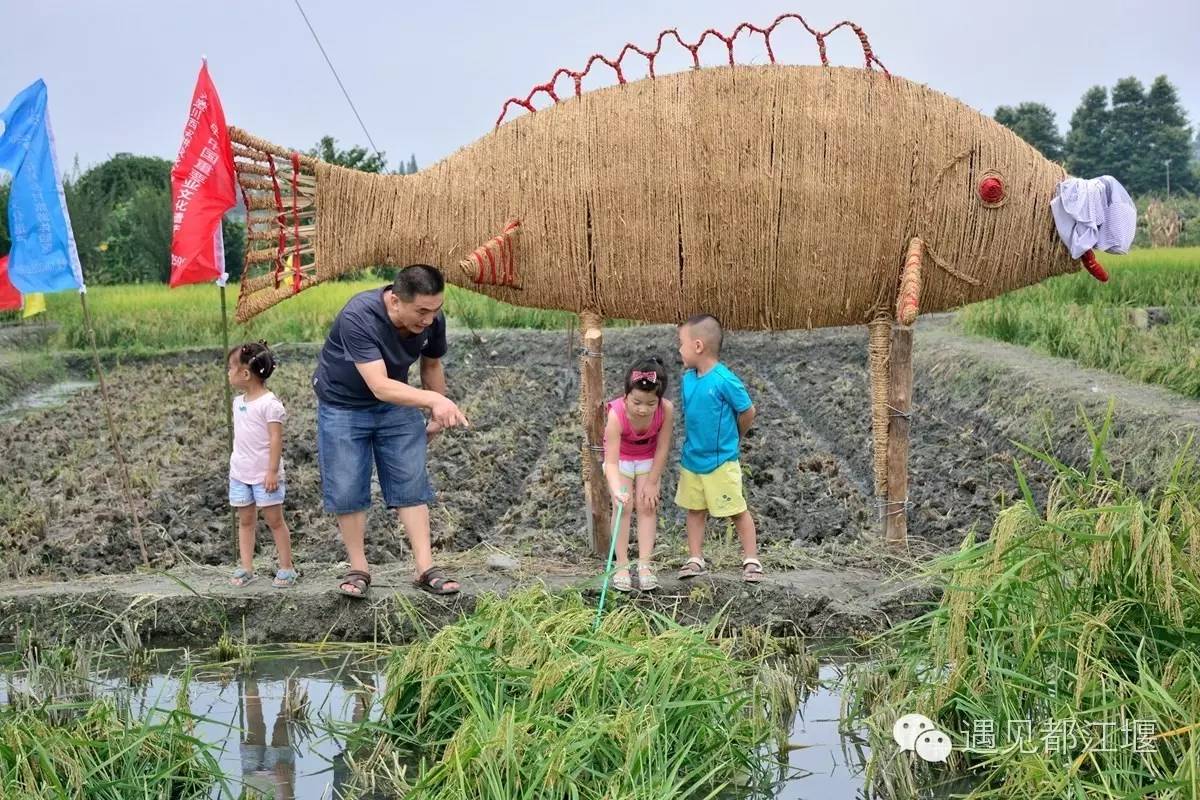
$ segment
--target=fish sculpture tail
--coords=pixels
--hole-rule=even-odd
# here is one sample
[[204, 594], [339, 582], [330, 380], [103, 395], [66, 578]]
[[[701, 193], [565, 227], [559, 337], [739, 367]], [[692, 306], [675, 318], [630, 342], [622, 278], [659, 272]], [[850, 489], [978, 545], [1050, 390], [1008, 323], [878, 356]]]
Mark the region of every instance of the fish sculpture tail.
[[268, 308], [319, 282], [316, 256], [317, 196], [316, 159], [272, 144], [232, 126], [229, 130], [238, 182], [241, 187], [246, 208], [245, 258], [235, 318], [243, 323]]

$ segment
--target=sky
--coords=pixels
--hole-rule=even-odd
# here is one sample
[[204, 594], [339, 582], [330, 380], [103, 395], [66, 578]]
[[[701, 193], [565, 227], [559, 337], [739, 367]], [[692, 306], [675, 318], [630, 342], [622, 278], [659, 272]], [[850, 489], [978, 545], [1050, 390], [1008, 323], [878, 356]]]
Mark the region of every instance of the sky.
[[[708, 27], [727, 32], [744, 20], [764, 27], [781, 13], [795, 11], [821, 30], [847, 18], [865, 28], [876, 54], [892, 73], [924, 83], [990, 115], [997, 105], [1038, 100], [1055, 110], [1062, 131], [1085, 89], [1133, 74], [1147, 84], [1161, 73], [1172, 79], [1193, 126], [1200, 118], [1200, 3], [1195, 0], [953, 2], [814, 1], [790, 4], [765, 0], [611, 0], [607, 2], [401, 2], [397, 0], [299, 0], [379, 149], [386, 153], [390, 167], [413, 154], [426, 167], [490, 132], [505, 100], [546, 81], [559, 65], [580, 69], [592, 52], [613, 55], [628, 41], [651, 48], [659, 31], [674, 27], [690, 42]], [[344, 145], [368, 143], [293, 0], [0, 0], [0, 106], [39, 76], [47, 82], [60, 165], [69, 170], [75, 158], [84, 169], [121, 151], [175, 158], [202, 54], [206, 56], [229, 122], [283, 146], [306, 150], [327, 133]], [[819, 64], [816, 43], [795, 22], [787, 21], [773, 39], [781, 62]], [[831, 64], [861, 66], [857, 39], [845, 28], [828, 41]], [[759, 64], [766, 59], [760, 36], [738, 39], [738, 61]], [[669, 47], [657, 72], [680, 70], [688, 64], [684, 50]], [[712, 38], [701, 53], [705, 65], [724, 64], [725, 48]], [[615, 83], [609, 71], [584, 82], [587, 89]], [[631, 76], [645, 75], [645, 67], [630, 66]]]

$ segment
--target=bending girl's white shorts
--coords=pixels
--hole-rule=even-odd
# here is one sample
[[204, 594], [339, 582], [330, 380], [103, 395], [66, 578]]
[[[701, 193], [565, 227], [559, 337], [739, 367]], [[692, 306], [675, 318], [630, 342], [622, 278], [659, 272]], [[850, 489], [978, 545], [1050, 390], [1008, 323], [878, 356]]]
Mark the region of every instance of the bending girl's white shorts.
[[652, 458], [642, 460], [618, 460], [618, 469], [621, 475], [631, 478], [636, 478], [637, 476], [649, 474], [651, 471], [653, 462]]

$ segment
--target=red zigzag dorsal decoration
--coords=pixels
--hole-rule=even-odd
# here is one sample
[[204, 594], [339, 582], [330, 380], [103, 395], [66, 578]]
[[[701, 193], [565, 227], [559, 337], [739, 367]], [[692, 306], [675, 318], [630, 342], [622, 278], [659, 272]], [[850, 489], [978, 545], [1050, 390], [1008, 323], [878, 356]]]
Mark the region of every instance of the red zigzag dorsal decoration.
[[762, 28], [747, 22], [740, 23], [728, 37], [714, 29], [707, 29], [694, 44], [684, 41], [676, 29], [668, 29], [659, 34], [654, 51], [647, 51], [631, 43], [625, 45], [614, 60], [600, 54], [592, 54], [581, 72], [559, 67], [548, 82], [534, 87], [524, 99], [512, 97], [506, 101], [495, 124], [498, 128], [503, 122], [510, 107], [516, 105], [533, 114], [536, 110], [532, 104], [533, 97], [540, 92], [546, 94], [556, 103], [561, 101], [553, 86], [562, 75], [570, 76], [574, 83], [574, 92], [577, 97], [582, 93], [582, 81], [597, 60], [614, 70], [619, 85], [624, 85], [626, 81], [622, 67], [622, 59], [632, 50], [647, 59], [650, 79], [655, 77], [654, 61], [662, 50], [664, 39], [672, 37], [691, 54], [694, 68], [700, 68], [699, 50], [709, 36], [714, 36], [724, 43], [727, 49], [729, 66], [734, 66], [734, 40], [744, 31], [763, 35], [770, 63], [777, 63], [770, 36], [784, 20], [796, 19], [816, 40], [822, 66], [829, 66], [825, 39], [843, 27], [849, 27], [860, 40], [864, 54], [865, 68], [869, 70], [878, 65], [885, 75], [891, 75], [883, 64], [875, 55], [865, 32], [857, 25], [849, 21], [843, 21], [823, 32], [815, 30], [799, 14], [785, 13], [776, 18], [770, 26]]

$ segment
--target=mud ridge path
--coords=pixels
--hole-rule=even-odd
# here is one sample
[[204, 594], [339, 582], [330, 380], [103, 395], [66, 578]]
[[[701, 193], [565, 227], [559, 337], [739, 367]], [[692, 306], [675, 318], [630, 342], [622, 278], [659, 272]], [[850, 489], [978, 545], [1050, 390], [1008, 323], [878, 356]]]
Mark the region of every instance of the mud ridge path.
[[[597, 575], [573, 575], [561, 564], [551, 575], [533, 576], [527, 570], [504, 575], [486, 569], [466, 568], [454, 574], [462, 580], [463, 592], [452, 597], [433, 597], [410, 586], [411, 572], [397, 565], [377, 569], [370, 596], [365, 600], [348, 599], [336, 592], [337, 572], [327, 566], [305, 569], [302, 579], [291, 590], [274, 589], [265, 575], [241, 590], [229, 585], [225, 571], [212, 568], [179, 568], [168, 573], [89, 577], [68, 582], [31, 581], [0, 586], [0, 642], [15, 642], [32, 630], [35, 636], [130, 640], [131, 633], [145, 644], [207, 646], [224, 634], [252, 643], [277, 642], [366, 641], [401, 643], [454, 621], [471, 610], [484, 593], [504, 595], [537, 582], [554, 591], [577, 589], [596, 602], [600, 590]], [[683, 582], [664, 570], [661, 587], [653, 593], [608, 593], [608, 609], [632, 602], [685, 623], [709, 623], [718, 613], [729, 627], [760, 626], [781, 634], [821, 638], [862, 637], [923, 612], [937, 596], [936, 588], [917, 580], [888, 581], [865, 569], [831, 570], [815, 568], [775, 574], [756, 587], [747, 587], [735, 573], [713, 573]]]
[[[1050, 475], [1013, 442], [1047, 450], [1068, 464], [1083, 465], [1090, 454], [1081, 413], [1099, 423], [1111, 402], [1115, 411], [1107, 456], [1136, 485], [1151, 486], [1200, 426], [1200, 402], [1013, 346], [961, 335], [950, 316], [919, 319], [914, 345], [914, 414], [910, 468], [910, 542], [920, 555], [956, 547], [971, 527], [985, 537], [997, 512], [1017, 495], [1013, 459], [1026, 471], [1036, 498], [1044, 498]], [[503, 591], [526, 580], [587, 581], [601, 566], [589, 551], [579, 477], [578, 354], [563, 331], [453, 331], [447, 369], [451, 394], [473, 418], [471, 431], [445, 433], [430, 450], [430, 471], [440, 496], [432, 516], [439, 557], [452, 562], [469, 551], [504, 550], [522, 563], [522, 575], [498, 577], [476, 570]], [[727, 335], [725, 361], [743, 378], [761, 414], [744, 447], [746, 489], [774, 590], [786, 594], [795, 579], [831, 606], [849, 570], [862, 568], [876, 581], [877, 510], [872, 492], [865, 328]], [[95, 389], [76, 394], [67, 405], [0, 421], [0, 628], [84, 594], [115, 606], [143, 592], [136, 548]], [[114, 366], [110, 381], [154, 570], [172, 577], [204, 574], [226, 619], [246, 613], [261, 619], [264, 632], [280, 630], [266, 611], [310, 594], [263, 591], [237, 596], [218, 587], [233, 563], [234, 541], [227, 507], [222, 374], [217, 353], [196, 351]], [[286, 512], [297, 560], [308, 574], [324, 574], [344, 557], [333, 520], [322, 513], [315, 447], [315, 403], [309, 384], [316, 346], [281, 347], [281, 367], [270, 383], [290, 409], [285, 448], [288, 485]], [[678, 398], [676, 335], [670, 326], [606, 330], [605, 381], [615, 396], [628, 363], [652, 351], [674, 366], [668, 396]], [[663, 482], [657, 554], [664, 577], [683, 557], [683, 515], [673, 504], [680, 423], [676, 426], [675, 455]], [[369, 513], [368, 556], [375, 568], [401, 576], [409, 559], [404, 538], [387, 511], [377, 506]], [[316, 619], [348, 612], [314, 582], [314, 605], [297, 609]], [[812, 628], [813, 613], [782, 599], [772, 614]], [[270, 574], [270, 537], [264, 527], [260, 536], [260, 571]], [[730, 540], [722, 525], [708, 530], [714, 550]], [[883, 606], [867, 604], [863, 618], [884, 620]], [[715, 582], [743, 591], [731, 570]], [[194, 602], [165, 595], [159, 610]], [[691, 604], [713, 611], [701, 592]]]

